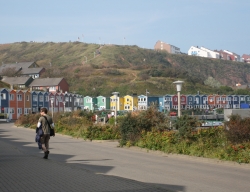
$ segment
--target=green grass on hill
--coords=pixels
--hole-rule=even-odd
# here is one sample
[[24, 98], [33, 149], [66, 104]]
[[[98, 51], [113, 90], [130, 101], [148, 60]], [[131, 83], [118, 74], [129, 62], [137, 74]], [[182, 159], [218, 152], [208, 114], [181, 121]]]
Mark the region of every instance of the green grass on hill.
[[[42, 77], [64, 77], [70, 85], [70, 91], [86, 95], [95, 96], [99, 95], [108, 96], [114, 91], [118, 91], [123, 95], [135, 93], [140, 94], [145, 94], [145, 90], [148, 89], [152, 95], [176, 94], [176, 90], [173, 82], [177, 80], [181, 80], [185, 81], [182, 92], [184, 94], [195, 94], [199, 91], [202, 94], [216, 93], [225, 94], [232, 94], [236, 83], [247, 84], [250, 79], [250, 65], [236, 62], [204, 58], [185, 55], [178, 55], [142, 48], [135, 46], [101, 45], [95, 44], [88, 44], [80, 42], [55, 43], [51, 42], [42, 43], [30, 42], [19, 42], [21, 43], [4, 44], [0, 45], [0, 59], [1, 63], [9, 63], [35, 61], [42, 67], [47, 68]], [[203, 83], [210, 77], [215, 80], [208, 86]], [[220, 84], [225, 86], [221, 87], [212, 86], [215, 84]]]

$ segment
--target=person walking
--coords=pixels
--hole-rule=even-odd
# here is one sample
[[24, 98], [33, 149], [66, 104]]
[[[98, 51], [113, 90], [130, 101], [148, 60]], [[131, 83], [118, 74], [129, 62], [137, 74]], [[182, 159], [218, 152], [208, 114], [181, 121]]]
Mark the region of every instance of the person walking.
[[41, 136], [40, 141], [42, 145], [42, 149], [44, 152], [44, 159], [48, 159], [49, 151], [49, 147], [50, 133], [50, 129], [54, 129], [54, 124], [52, 119], [47, 113], [47, 109], [45, 108], [41, 108], [40, 112], [41, 116], [38, 121], [37, 126], [39, 129], [40, 125], [42, 129], [44, 134]]

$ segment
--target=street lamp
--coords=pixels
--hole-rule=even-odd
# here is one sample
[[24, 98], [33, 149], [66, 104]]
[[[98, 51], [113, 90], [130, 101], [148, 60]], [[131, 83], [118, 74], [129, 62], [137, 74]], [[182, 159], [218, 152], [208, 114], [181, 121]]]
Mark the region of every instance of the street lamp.
[[115, 126], [117, 122], [116, 123], [117, 113], [117, 95], [118, 97], [119, 92], [115, 92], [111, 93], [115, 96]]
[[63, 111], [65, 114], [65, 103], [67, 102], [63, 101], [63, 105], [64, 107]]
[[49, 100], [51, 100], [52, 114], [52, 120], [53, 118], [53, 108], [54, 98], [53, 97]]
[[181, 115], [181, 104], [180, 97], [180, 93], [182, 86], [182, 84], [185, 82], [181, 81], [179, 81], [179, 80], [172, 83], [176, 84], [177, 91], [178, 95], [178, 117], [182, 116]]

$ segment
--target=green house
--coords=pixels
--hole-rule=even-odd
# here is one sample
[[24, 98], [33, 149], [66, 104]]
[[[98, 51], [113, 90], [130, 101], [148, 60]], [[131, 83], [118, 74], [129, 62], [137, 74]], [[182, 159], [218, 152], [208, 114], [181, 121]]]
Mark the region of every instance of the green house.
[[110, 110], [110, 99], [109, 97], [99, 96], [95, 99], [97, 99], [96, 107], [97, 107], [99, 111], [104, 110]]
[[89, 110], [94, 110], [98, 107], [96, 107], [97, 103], [97, 99], [89, 96], [85, 96], [84, 99], [84, 109]]

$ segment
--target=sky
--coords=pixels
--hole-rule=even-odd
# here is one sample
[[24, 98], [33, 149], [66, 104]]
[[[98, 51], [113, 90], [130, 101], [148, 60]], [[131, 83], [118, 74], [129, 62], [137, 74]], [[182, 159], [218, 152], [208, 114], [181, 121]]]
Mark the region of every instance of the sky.
[[191, 46], [202, 46], [212, 50], [227, 50], [239, 54], [250, 54], [250, 0], [142, 0], [47, 0], [0, 0], [0, 44], [19, 42], [24, 41], [28, 42], [32, 41], [41, 42], [60, 42], [79, 41], [87, 43], [129, 45], [136, 45], [142, 48], [153, 49], [155, 44], [159, 40], [180, 48], [181, 52], [187, 53]]

